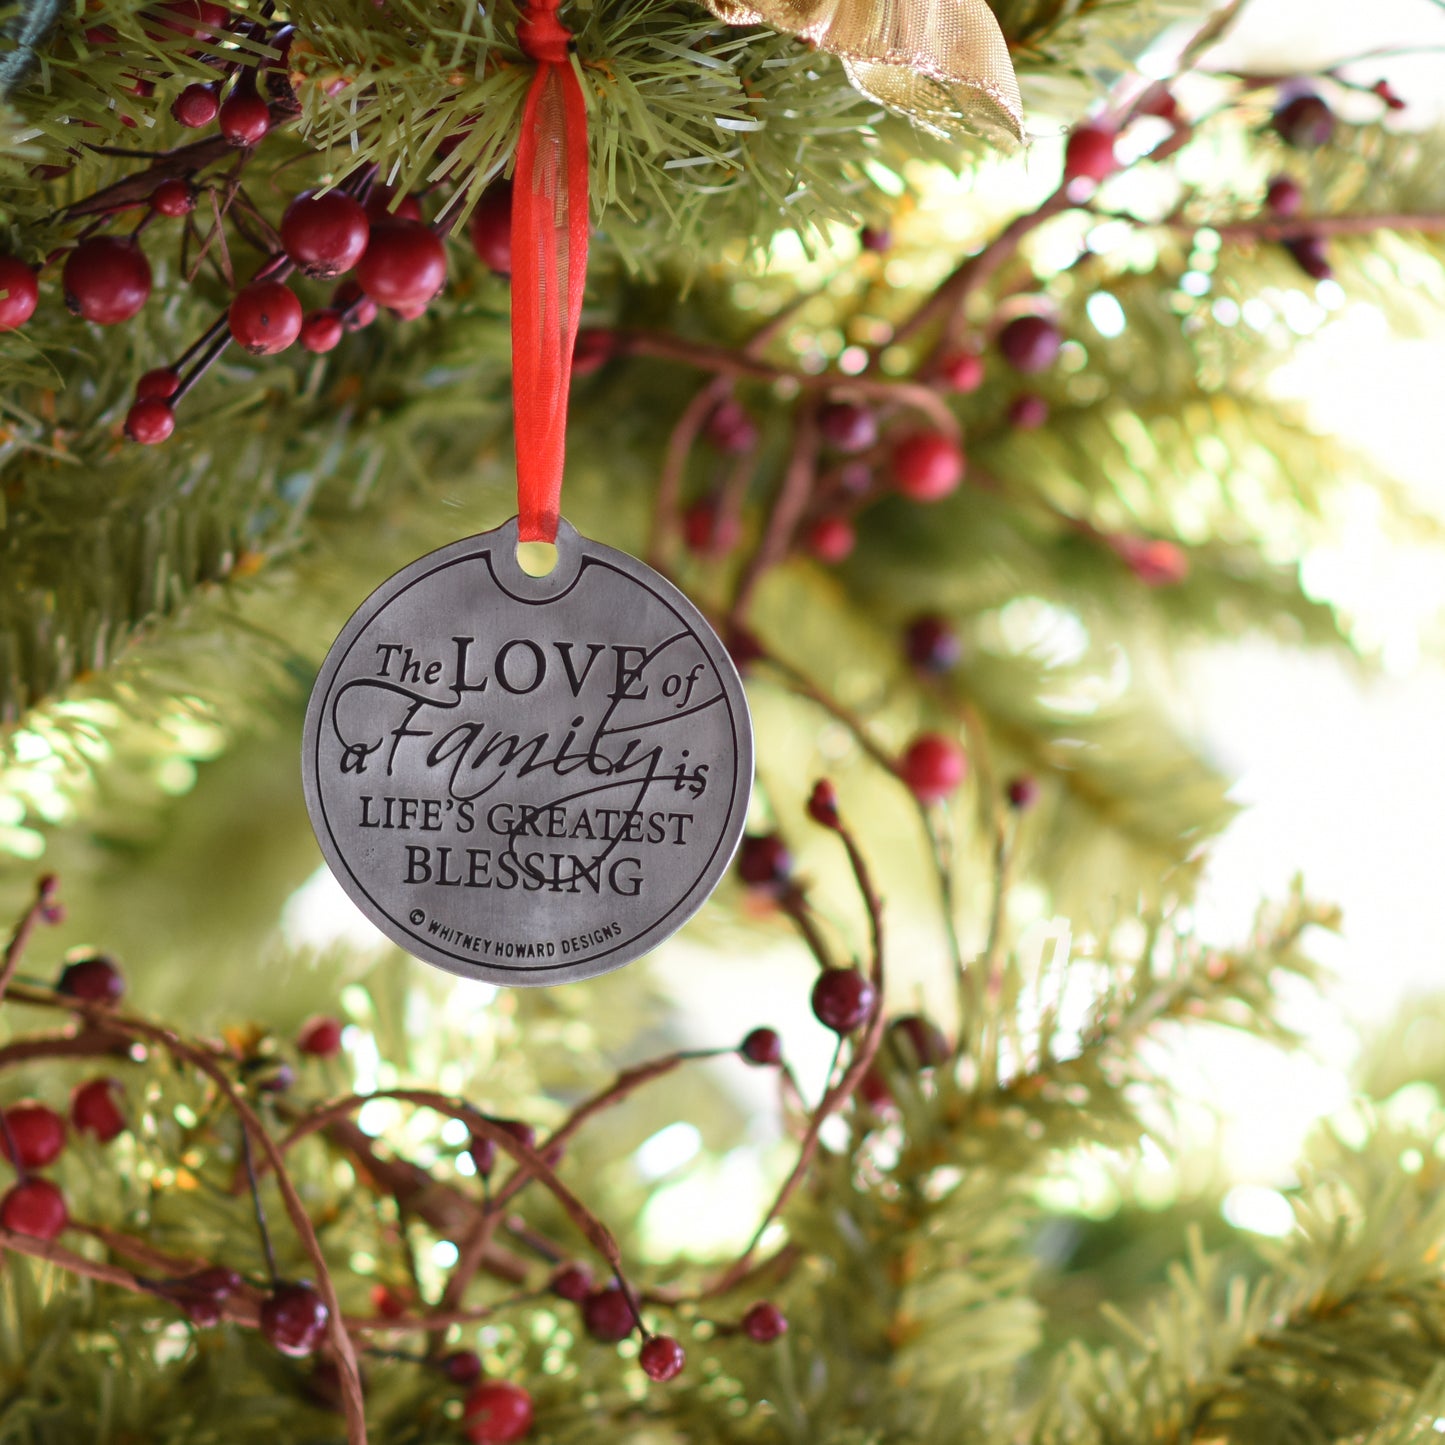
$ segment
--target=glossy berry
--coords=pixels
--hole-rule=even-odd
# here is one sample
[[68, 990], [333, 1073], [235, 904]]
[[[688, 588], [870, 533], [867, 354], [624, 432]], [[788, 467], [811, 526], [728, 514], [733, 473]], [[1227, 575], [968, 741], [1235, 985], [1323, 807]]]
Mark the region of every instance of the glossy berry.
[[1273, 214], [1282, 218], [1291, 218], [1298, 214], [1303, 204], [1303, 190], [1299, 183], [1290, 176], [1277, 176], [1270, 181], [1265, 198], [1265, 208]]
[[58, 993], [90, 1003], [116, 1004], [125, 993], [125, 980], [113, 958], [103, 954], [93, 954], [67, 963], [55, 985]]
[[582, 1301], [582, 1314], [585, 1328], [594, 1339], [604, 1343], [615, 1343], [628, 1337], [632, 1332], [635, 1321], [631, 1307], [622, 1289], [614, 1284], [591, 1292]]
[[904, 1015], [893, 1020], [887, 1028], [891, 1055], [901, 1064], [909, 1069], [933, 1068], [946, 1061], [949, 1055], [949, 1045], [946, 1037], [936, 1024], [920, 1015]]
[[777, 1307], [768, 1302], [760, 1302], [750, 1307], [743, 1317], [742, 1328], [749, 1338], [758, 1343], [771, 1343], [788, 1331], [787, 1319]]
[[[0, 1152], [21, 1170], [43, 1167], [57, 1158], [64, 1148], [65, 1138], [64, 1122], [56, 1112], [39, 1103], [25, 1102], [4, 1110], [5, 1131], [0, 1131]], [[19, 1159], [12, 1158], [10, 1144], [12, 1139]]]
[[294, 292], [281, 282], [268, 280], [250, 282], [232, 300], [228, 314], [230, 330], [234, 339], [247, 350], [257, 355], [271, 355], [286, 349], [299, 337], [303, 321], [302, 307]]
[[751, 887], [772, 889], [786, 883], [792, 871], [793, 859], [782, 838], [776, 833], [762, 835], [749, 835], [744, 837], [738, 855], [738, 873], [743, 882]]
[[1152, 588], [1172, 586], [1184, 581], [1189, 572], [1189, 555], [1176, 543], [1167, 539], [1147, 539], [1122, 537], [1113, 539], [1112, 544], [1116, 552], [1140, 581]]
[[328, 1308], [317, 1291], [306, 1284], [280, 1285], [261, 1305], [260, 1324], [263, 1335], [280, 1353], [297, 1358], [309, 1355], [315, 1351], [324, 1336], [329, 1318]]
[[242, 1287], [243, 1281], [237, 1272], [217, 1266], [207, 1268], [176, 1280], [168, 1287], [168, 1291], [195, 1325], [209, 1327], [219, 1323], [223, 1315], [223, 1304]]
[[155, 445], [165, 442], [175, 430], [175, 412], [167, 400], [157, 397], [136, 400], [127, 413], [124, 430], [128, 438], [142, 445]]
[[320, 279], [333, 278], [355, 267], [367, 248], [371, 226], [364, 208], [353, 196], [333, 189], [323, 195], [304, 193], [292, 201], [283, 215], [280, 228], [281, 240], [288, 256], [306, 275]]
[[381, 221], [393, 218], [407, 220], [422, 221], [422, 214], [420, 203], [414, 195], [406, 194], [396, 203], [396, 188], [382, 184], [372, 186], [365, 203], [365, 211], [370, 221]]
[[102, 235], [83, 242], [67, 255], [62, 274], [62, 284], [67, 306], [73, 314], [101, 325], [113, 325], [128, 321], [139, 312], [151, 294], [152, 282], [151, 268], [143, 252], [134, 242]]
[[1038, 429], [1048, 422], [1050, 415], [1049, 403], [1042, 397], [1033, 393], [1026, 393], [1018, 396], [1011, 402], [1007, 413], [1009, 422], [1015, 429], [1025, 431]]
[[1329, 105], [1317, 94], [1307, 93], [1295, 97], [1276, 110], [1272, 123], [1277, 134], [1288, 144], [1299, 149], [1316, 149], [1329, 143], [1335, 131], [1335, 117]]
[[217, 117], [221, 133], [231, 145], [246, 148], [255, 146], [269, 133], [272, 123], [268, 102], [253, 90], [247, 89], [232, 92], [220, 106]]
[[446, 280], [447, 266], [445, 247], [439, 237], [421, 222], [394, 219], [373, 225], [368, 246], [357, 267], [357, 280], [365, 294], [380, 305], [405, 308], [428, 302], [441, 290]]
[[504, 1381], [489, 1381], [480, 1385], [467, 1396], [463, 1410], [463, 1429], [471, 1445], [511, 1445], [525, 1438], [530, 1432], [534, 1416], [533, 1404], [529, 1393], [520, 1386]]
[[1039, 790], [1037, 780], [1029, 775], [1022, 775], [1010, 781], [1006, 788], [1006, 796], [1010, 806], [1020, 812], [1030, 809], [1037, 801]]
[[686, 1357], [683, 1347], [677, 1340], [669, 1336], [656, 1335], [646, 1340], [639, 1353], [639, 1363], [649, 1378], [656, 1382], [666, 1382], [680, 1374], [685, 1365]]
[[157, 368], [143, 374], [136, 383], [135, 394], [137, 400], [156, 399], [166, 400], [173, 396], [179, 388], [181, 381], [179, 373], [170, 368]]
[[63, 1194], [52, 1182], [41, 1178], [32, 1178], [16, 1184], [0, 1200], [0, 1226], [15, 1233], [45, 1241], [53, 1240], [68, 1227], [69, 1217]]
[[704, 434], [715, 450], [726, 455], [744, 455], [755, 449], [759, 440], [758, 426], [746, 408], [734, 398], [726, 398], [715, 407], [705, 423]]
[[863, 1024], [872, 1012], [876, 997], [875, 989], [864, 974], [857, 970], [842, 968], [826, 968], [819, 974], [812, 991], [811, 1003], [814, 1014], [824, 1025], [841, 1035], [852, 1032]]
[[925, 803], [940, 802], [952, 794], [963, 783], [968, 771], [966, 755], [954, 740], [935, 734], [923, 734], [911, 744], [900, 760], [900, 775], [905, 784], [918, 800]]
[[171, 104], [171, 114], [178, 123], [189, 128], [200, 128], [210, 125], [217, 117], [220, 105], [215, 89], [210, 85], [194, 83], [186, 86]]
[[554, 1274], [551, 1281], [552, 1292], [559, 1297], [575, 1303], [581, 1303], [591, 1291], [592, 1284], [591, 1272], [585, 1266], [573, 1263], [565, 1265]]
[[742, 535], [741, 522], [736, 516], [722, 511], [717, 498], [702, 498], [688, 506], [682, 515], [682, 528], [684, 543], [690, 552], [699, 557], [718, 557], [727, 555], [738, 545]]
[[470, 230], [471, 241], [475, 254], [482, 263], [499, 276], [510, 277], [512, 268], [511, 233], [512, 209], [512, 189], [510, 183], [500, 183], [492, 186], [484, 193], [473, 214]]
[[963, 479], [967, 461], [959, 444], [941, 432], [922, 431], [907, 435], [897, 442], [892, 450], [890, 466], [894, 485], [898, 492], [914, 501], [929, 502], [940, 500], [955, 491]]
[[78, 1085], [72, 1094], [70, 1114], [72, 1125], [79, 1132], [91, 1134], [102, 1144], [111, 1142], [126, 1129], [126, 1121], [118, 1102], [121, 1087], [117, 1080], [110, 1078], [100, 1078]]
[[962, 643], [952, 623], [945, 617], [935, 614], [925, 614], [917, 617], [907, 626], [904, 636], [905, 655], [914, 668], [923, 673], [938, 675], [945, 674], [958, 665], [963, 655]]
[[851, 402], [836, 402], [823, 407], [818, 416], [819, 431], [824, 441], [834, 450], [844, 453], [852, 453], [864, 450], [876, 442], [878, 434], [876, 415], [870, 408]]
[[782, 1041], [778, 1033], [771, 1028], [761, 1027], [754, 1029], [747, 1034], [740, 1047], [740, 1052], [747, 1061], [757, 1066], [775, 1066], [781, 1064], [783, 1057]]
[[823, 779], [815, 783], [806, 805], [808, 816], [815, 822], [823, 826], [836, 829], [839, 825], [840, 821], [836, 790], [830, 781]]
[[367, 327], [375, 320], [379, 309], [376, 303], [368, 298], [355, 281], [348, 281], [336, 289], [332, 296], [331, 309], [336, 310], [342, 317], [343, 328], [348, 331], [355, 331]]
[[339, 1020], [329, 1016], [318, 1016], [306, 1021], [298, 1035], [297, 1046], [301, 1053], [323, 1058], [330, 1058], [337, 1055], [341, 1048], [343, 1026]]
[[181, 178], [169, 178], [156, 187], [150, 198], [151, 209], [162, 216], [177, 218], [188, 214], [195, 208], [196, 202], [195, 194], [190, 184]]
[[841, 517], [833, 516], [820, 518], [809, 527], [804, 538], [805, 549], [814, 557], [825, 564], [835, 565], [845, 560], [855, 549], [857, 538], [856, 532], [851, 522]]
[[1060, 353], [1063, 337], [1057, 325], [1047, 317], [1035, 314], [1026, 314], [1009, 321], [1000, 331], [998, 340], [1001, 353], [1008, 364], [1020, 373], [1031, 374], [1043, 372], [1051, 367]]
[[1331, 280], [1334, 273], [1330, 262], [1328, 244], [1324, 237], [1317, 234], [1309, 234], [1284, 242], [1285, 248], [1305, 274], [1317, 281]]
[[332, 309], [327, 308], [313, 311], [305, 315], [298, 339], [303, 348], [313, 353], [323, 354], [335, 348], [343, 337], [345, 330], [340, 313]]
[[451, 1352], [440, 1360], [439, 1367], [452, 1383], [462, 1386], [468, 1386], [480, 1379], [482, 1371], [482, 1363], [480, 1358], [474, 1351], [462, 1349]]
[[8, 332], [25, 324], [33, 314], [38, 302], [38, 285], [36, 273], [31, 267], [14, 257], [0, 256], [0, 332]]
[[1066, 181], [1086, 179], [1100, 183], [1120, 168], [1115, 151], [1115, 132], [1108, 128], [1098, 125], [1083, 125], [1072, 131], [1066, 146], [1064, 173]]
[[939, 380], [950, 390], [960, 394], [969, 394], [979, 389], [985, 377], [985, 366], [981, 356], [976, 352], [963, 351], [949, 354], [942, 358], [938, 365]]

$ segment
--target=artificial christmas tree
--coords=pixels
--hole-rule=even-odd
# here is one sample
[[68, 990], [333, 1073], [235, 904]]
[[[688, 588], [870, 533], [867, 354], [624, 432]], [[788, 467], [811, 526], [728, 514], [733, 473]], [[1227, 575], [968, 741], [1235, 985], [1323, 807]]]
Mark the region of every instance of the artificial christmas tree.
[[[1296, 893], [1235, 947], [1193, 937], [1187, 911], [1207, 843], [1230, 819], [1227, 786], [1169, 719], [1162, 678], [1181, 643], [1253, 629], [1303, 645], [1350, 647], [1350, 618], [1304, 585], [1299, 564], [1362, 490], [1401, 531], [1422, 522], [1387, 475], [1271, 398], [1270, 372], [1350, 298], [1401, 316], [1444, 295], [1440, 151], [1391, 92], [1341, 66], [1313, 77], [1212, 71], [1211, 51], [1245, 6], [1012, 0], [890, 12], [883, 8], [599, 3], [564, 11], [572, 45], [529, 8], [343, 0], [297, 7], [99, 0], [67, 11], [37, 0], [6, 21], [0, 320], [4, 478], [0, 568], [0, 889], [18, 921], [0, 969], [4, 1430], [15, 1441], [788, 1441], [867, 1442], [1424, 1441], [1445, 1414], [1439, 1059], [1394, 1053], [1286, 1185], [1294, 1221], [1270, 1247], [1220, 1217], [1220, 1180], [1191, 1173], [1162, 1044], [1222, 1026], [1291, 1046], [1290, 991], [1318, 980], [1307, 948], [1334, 914]], [[528, 94], [585, 108], [590, 213], [531, 210], [526, 235], [590, 235], [591, 268], [577, 343], [516, 360], [521, 409], [552, 437], [570, 399], [564, 514], [597, 542], [648, 558], [705, 611], [747, 682], [758, 753], [748, 836], [731, 879], [662, 963], [545, 991], [451, 981], [391, 948], [297, 941], [317, 862], [296, 768], [305, 698], [346, 616], [398, 567], [513, 515], [532, 425], [511, 437], [513, 307], [547, 318], [578, 249], [542, 275], [513, 223], [537, 193]], [[1176, 1171], [1162, 1208], [1134, 1167], [1144, 1141]], [[1069, 918], [1073, 950], [1028, 947], [1031, 925]], [[425, 830], [428, 799], [392, 798], [378, 817]], [[680, 1193], [677, 1142], [699, 1150], [700, 1191]], [[647, 825], [622, 805], [602, 838]]]

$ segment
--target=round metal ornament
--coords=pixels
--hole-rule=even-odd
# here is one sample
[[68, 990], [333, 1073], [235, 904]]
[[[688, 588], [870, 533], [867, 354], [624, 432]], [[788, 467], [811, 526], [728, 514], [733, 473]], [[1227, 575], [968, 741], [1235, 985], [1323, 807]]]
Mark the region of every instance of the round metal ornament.
[[327, 862], [347, 893], [380, 930], [417, 957], [456, 974], [501, 985], [545, 985], [599, 976], [646, 953], [688, 921], [718, 884], [741, 838], [752, 781], [752, 732], [745, 695], [732, 661], [705, 619], [683, 594], [641, 561], [558, 526], [556, 567], [546, 576], [532, 577], [518, 566], [516, 520], [452, 544], [410, 563], [376, 590], [350, 619], [328, 653], [310, 699], [304, 732], [303, 779], [311, 820]]

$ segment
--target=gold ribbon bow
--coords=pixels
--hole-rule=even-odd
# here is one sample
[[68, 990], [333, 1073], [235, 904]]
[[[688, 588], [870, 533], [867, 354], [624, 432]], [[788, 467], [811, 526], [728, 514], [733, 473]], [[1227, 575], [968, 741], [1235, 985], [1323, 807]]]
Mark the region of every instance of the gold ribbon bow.
[[1007, 45], [996, 18], [984, 0], [749, 0], [704, 0], [715, 16], [729, 24], [764, 24], [799, 37], [841, 59], [850, 80], [860, 92], [938, 134], [954, 134], [964, 127], [980, 131], [993, 141], [1021, 142], [1024, 138], [1022, 101]]

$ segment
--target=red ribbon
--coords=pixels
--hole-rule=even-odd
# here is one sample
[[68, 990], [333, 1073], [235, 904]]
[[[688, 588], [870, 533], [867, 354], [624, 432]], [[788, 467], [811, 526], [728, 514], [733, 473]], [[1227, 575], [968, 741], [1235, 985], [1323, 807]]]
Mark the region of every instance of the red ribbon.
[[569, 57], [570, 33], [556, 17], [559, 0], [529, 0], [516, 32], [523, 51], [538, 64], [525, 103], [513, 182], [511, 222], [513, 401], [521, 541], [554, 541], [557, 533], [565, 447], [566, 418], [573, 354], [583, 300], [588, 247], [588, 155], [585, 101]]

